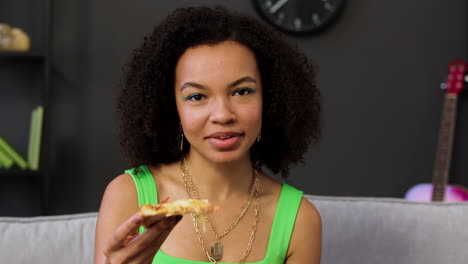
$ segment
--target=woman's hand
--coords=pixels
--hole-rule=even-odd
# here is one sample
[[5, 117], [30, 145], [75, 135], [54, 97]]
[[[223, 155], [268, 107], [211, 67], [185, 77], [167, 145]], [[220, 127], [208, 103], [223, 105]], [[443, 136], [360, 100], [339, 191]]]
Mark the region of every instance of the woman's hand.
[[141, 224], [141, 219], [138, 213], [136, 213], [116, 229], [109, 240], [105, 243], [104, 250], [104, 254], [106, 257], [106, 263], [112, 264], [119, 263], [151, 263], [156, 253], [169, 234], [175, 226], [183, 217], [179, 215], [165, 218], [154, 223], [144, 232], [138, 235], [138, 229]]

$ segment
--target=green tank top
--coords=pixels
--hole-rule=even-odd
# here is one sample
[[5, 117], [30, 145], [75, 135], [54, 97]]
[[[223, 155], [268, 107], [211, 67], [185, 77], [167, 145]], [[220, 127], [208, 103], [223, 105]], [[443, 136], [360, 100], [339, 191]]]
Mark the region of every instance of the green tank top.
[[[270, 232], [270, 238], [264, 259], [260, 261], [246, 264], [284, 264], [286, 257], [292, 232], [294, 227], [296, 217], [299, 206], [302, 199], [303, 193], [295, 188], [284, 183], [281, 191], [274, 218], [272, 227]], [[134, 169], [124, 171], [131, 175], [135, 183], [138, 196], [139, 205], [148, 204], [158, 204], [158, 197], [157, 188], [153, 177], [148, 167], [143, 165], [136, 170]], [[193, 261], [182, 259], [165, 254], [161, 249], [156, 254], [152, 263], [163, 264], [209, 264], [210, 262]], [[141, 226], [139, 232], [142, 233], [145, 229]]]

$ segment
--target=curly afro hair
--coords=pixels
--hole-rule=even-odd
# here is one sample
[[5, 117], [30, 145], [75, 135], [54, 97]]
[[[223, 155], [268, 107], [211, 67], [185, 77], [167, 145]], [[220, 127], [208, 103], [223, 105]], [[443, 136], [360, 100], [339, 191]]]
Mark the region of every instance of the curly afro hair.
[[212, 45], [228, 40], [236, 41], [252, 50], [255, 55], [261, 76], [263, 89], [262, 139], [251, 147], [251, 158], [255, 167], [260, 168], [264, 165], [274, 173], [280, 173], [286, 179], [290, 163], [303, 162], [303, 156], [310, 144], [318, 141], [320, 134], [320, 94], [315, 81], [316, 69], [309, 59], [279, 33], [263, 23], [250, 17], [230, 11], [222, 7], [191, 7], [176, 9], [161, 23], [155, 27], [152, 33], [145, 37], [141, 46], [134, 50], [129, 61], [123, 68], [122, 91], [118, 98], [117, 110], [120, 115], [120, 126], [119, 130], [120, 142], [124, 154], [129, 160], [131, 166], [136, 167], [143, 164], [150, 165], [173, 162], [181, 159], [190, 149], [186, 141], [182, 152], [178, 149], [180, 120], [176, 109], [174, 88], [175, 68], [179, 58], [188, 48], [200, 45]]

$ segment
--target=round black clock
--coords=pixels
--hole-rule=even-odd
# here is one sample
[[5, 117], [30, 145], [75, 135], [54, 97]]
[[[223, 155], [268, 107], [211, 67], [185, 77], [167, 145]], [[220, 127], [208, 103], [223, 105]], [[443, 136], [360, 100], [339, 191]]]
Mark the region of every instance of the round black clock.
[[321, 30], [337, 18], [344, 6], [345, 0], [252, 0], [258, 13], [268, 22], [280, 30], [287, 33], [300, 34], [314, 33]]

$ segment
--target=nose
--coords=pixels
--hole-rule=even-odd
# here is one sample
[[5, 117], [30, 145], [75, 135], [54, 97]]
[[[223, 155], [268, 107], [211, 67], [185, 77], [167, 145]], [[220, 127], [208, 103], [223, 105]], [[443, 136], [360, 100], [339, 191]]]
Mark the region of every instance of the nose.
[[214, 123], [225, 124], [231, 123], [235, 121], [236, 120], [236, 116], [233, 110], [231, 103], [228, 99], [219, 98], [219, 99], [214, 102], [212, 108], [211, 107], [210, 121]]

